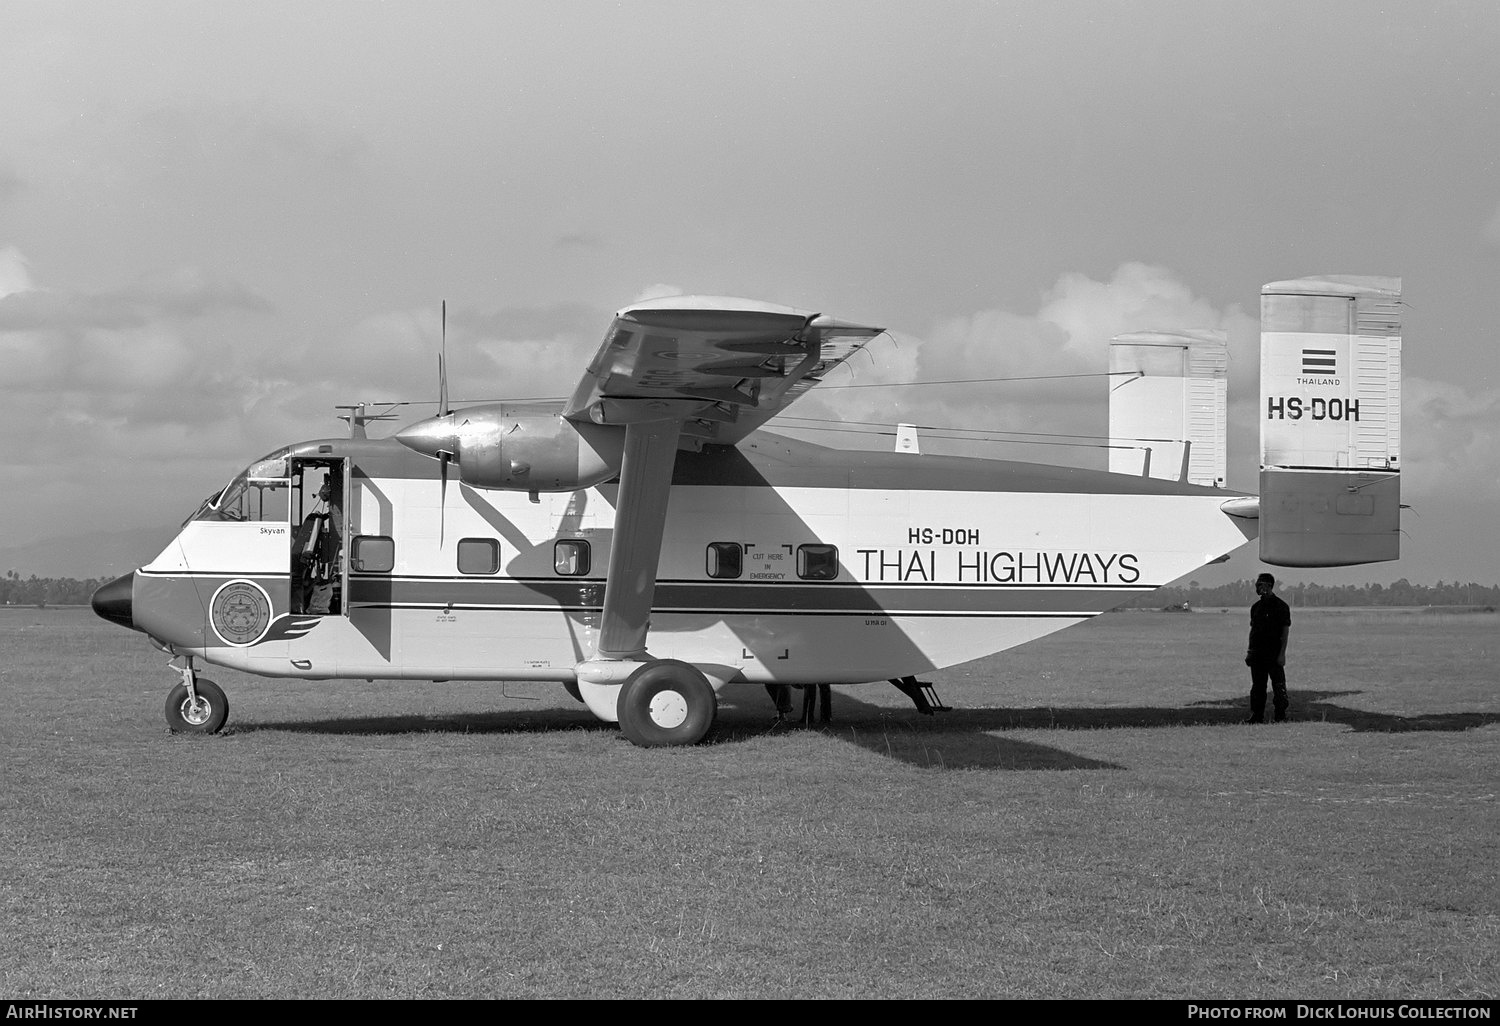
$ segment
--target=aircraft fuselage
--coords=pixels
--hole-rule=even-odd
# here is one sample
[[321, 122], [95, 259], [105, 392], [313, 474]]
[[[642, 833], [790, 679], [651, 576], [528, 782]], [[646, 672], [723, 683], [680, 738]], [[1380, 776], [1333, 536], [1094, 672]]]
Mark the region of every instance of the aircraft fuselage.
[[[1224, 556], [1244, 543], [1255, 522], [1228, 516], [1221, 508], [1232, 492], [1096, 471], [954, 457], [837, 451], [761, 432], [739, 445], [678, 455], [647, 638], [650, 657], [690, 662], [714, 682], [860, 683], [917, 674], [992, 654], [1087, 619]], [[134, 573], [128, 619], [177, 654], [266, 676], [311, 678], [513, 679], [575, 683], [577, 666], [595, 650], [618, 491], [616, 483], [551, 494], [470, 488], [437, 463], [391, 440], [323, 439], [284, 450], [292, 503], [275, 503], [245, 519], [195, 517], [157, 558]], [[297, 528], [312, 500], [297, 474], [316, 471], [346, 482], [334, 604], [329, 612], [311, 611], [298, 575]]]

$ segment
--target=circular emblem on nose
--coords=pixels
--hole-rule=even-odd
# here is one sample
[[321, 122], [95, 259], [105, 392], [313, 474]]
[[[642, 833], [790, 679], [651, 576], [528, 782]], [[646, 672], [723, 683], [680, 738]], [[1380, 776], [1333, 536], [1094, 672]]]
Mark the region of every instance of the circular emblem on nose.
[[271, 623], [271, 603], [268, 595], [259, 585], [247, 580], [236, 580], [224, 584], [215, 593], [210, 606], [211, 622], [216, 633], [228, 644], [241, 647], [253, 644], [263, 637]]

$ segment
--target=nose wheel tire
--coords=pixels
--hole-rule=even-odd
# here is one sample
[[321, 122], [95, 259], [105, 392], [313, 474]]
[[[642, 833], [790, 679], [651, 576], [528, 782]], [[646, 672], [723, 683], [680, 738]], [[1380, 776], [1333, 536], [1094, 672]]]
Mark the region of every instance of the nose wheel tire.
[[617, 709], [621, 730], [630, 741], [641, 747], [658, 747], [692, 745], [701, 740], [711, 727], [716, 716], [717, 702], [715, 692], [702, 673], [690, 664], [676, 660], [662, 660], [641, 666], [622, 684]]
[[169, 729], [176, 733], [213, 734], [221, 730], [227, 720], [229, 709], [226, 695], [216, 683], [203, 677], [195, 681], [196, 701], [191, 700], [186, 686], [180, 683], [170, 691], [165, 705], [165, 716]]

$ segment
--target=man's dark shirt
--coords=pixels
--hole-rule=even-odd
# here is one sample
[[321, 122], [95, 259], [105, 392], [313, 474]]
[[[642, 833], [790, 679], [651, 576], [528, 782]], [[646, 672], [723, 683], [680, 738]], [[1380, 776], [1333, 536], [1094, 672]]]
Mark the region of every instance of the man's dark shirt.
[[1248, 648], [1251, 655], [1259, 659], [1275, 660], [1280, 654], [1282, 648], [1283, 628], [1289, 628], [1291, 621], [1290, 609], [1286, 603], [1272, 592], [1260, 597], [1250, 610], [1251, 622]]

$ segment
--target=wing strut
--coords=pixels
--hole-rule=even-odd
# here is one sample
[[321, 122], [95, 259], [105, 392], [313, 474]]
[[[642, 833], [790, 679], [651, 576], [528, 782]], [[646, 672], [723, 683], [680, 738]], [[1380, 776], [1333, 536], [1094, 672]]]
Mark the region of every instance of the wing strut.
[[595, 658], [601, 660], [637, 660], [645, 657], [647, 633], [681, 424], [678, 419], [669, 419], [627, 424], [604, 601]]

